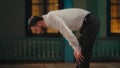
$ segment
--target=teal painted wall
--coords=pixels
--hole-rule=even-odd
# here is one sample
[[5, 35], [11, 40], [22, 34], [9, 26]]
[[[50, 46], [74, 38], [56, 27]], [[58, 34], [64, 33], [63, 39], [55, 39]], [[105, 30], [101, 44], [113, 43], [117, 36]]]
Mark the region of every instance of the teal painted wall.
[[74, 8], [78, 8], [87, 9], [87, 0], [73, 0], [73, 6]]
[[106, 38], [107, 38], [106, 34], [107, 30], [107, 25], [108, 27], [107, 22], [107, 0], [98, 0], [97, 3], [98, 3], [97, 8], [97, 14], [99, 18], [101, 23], [100, 26], [99, 37]]

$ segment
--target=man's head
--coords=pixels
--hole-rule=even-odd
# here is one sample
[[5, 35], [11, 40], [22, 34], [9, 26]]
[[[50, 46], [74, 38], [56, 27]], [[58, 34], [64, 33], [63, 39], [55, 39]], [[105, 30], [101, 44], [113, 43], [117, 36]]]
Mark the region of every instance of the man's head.
[[33, 32], [31, 33], [39, 34], [44, 33], [46, 30], [46, 26], [44, 21], [42, 17], [36, 16], [31, 16], [31, 18], [29, 18], [28, 22], [29, 20], [29, 29]]

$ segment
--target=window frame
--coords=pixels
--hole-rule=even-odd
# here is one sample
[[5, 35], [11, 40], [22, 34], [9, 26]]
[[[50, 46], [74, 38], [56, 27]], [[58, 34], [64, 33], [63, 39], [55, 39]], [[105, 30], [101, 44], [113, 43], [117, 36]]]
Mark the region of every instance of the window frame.
[[111, 33], [111, 0], [107, 0], [107, 13], [106, 11], [107, 15], [107, 37], [120, 37], [120, 33]]

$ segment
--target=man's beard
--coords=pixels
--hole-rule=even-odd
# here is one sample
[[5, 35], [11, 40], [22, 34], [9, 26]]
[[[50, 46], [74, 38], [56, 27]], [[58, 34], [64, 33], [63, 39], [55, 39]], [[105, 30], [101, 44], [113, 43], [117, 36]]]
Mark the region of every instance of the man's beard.
[[47, 33], [47, 28], [41, 27], [41, 32], [42, 34]]

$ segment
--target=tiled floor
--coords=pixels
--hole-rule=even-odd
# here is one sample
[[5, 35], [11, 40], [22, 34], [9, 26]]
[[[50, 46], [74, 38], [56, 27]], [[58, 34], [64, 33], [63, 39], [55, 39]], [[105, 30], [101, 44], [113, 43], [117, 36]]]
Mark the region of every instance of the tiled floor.
[[[28, 64], [0, 64], [0, 68], [75, 68], [76, 64], [74, 63], [32, 63]], [[90, 68], [120, 68], [120, 63], [91, 63], [90, 66]]]

